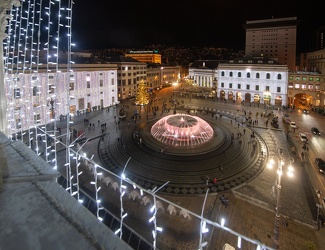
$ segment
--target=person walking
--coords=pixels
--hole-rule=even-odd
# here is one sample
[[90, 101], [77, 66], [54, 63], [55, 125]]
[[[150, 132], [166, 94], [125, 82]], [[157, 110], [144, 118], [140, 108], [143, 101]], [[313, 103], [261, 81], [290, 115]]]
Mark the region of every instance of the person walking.
[[209, 183], [209, 178], [206, 174], [205, 181], [206, 179], [206, 184], [208, 187]]

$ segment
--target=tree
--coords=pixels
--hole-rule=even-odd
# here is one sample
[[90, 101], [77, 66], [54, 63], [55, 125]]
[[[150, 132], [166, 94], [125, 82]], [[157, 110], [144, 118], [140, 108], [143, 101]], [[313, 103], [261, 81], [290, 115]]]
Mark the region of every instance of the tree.
[[136, 96], [136, 102], [135, 100], [136, 105], [147, 105], [149, 102], [149, 97], [146, 85], [144, 82], [144, 80], [142, 79], [139, 84]]

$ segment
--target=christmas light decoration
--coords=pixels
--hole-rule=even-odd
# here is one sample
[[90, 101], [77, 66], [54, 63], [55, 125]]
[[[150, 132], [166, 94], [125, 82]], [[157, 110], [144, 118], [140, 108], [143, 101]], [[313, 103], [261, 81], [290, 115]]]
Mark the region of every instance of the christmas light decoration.
[[135, 105], [147, 105], [149, 102], [149, 98], [148, 91], [143, 79], [139, 82], [139, 84], [137, 90], [136, 99], [135, 103], [137, 104]]
[[[0, 14], [0, 39], [4, 40], [4, 47], [0, 46], [0, 63], [4, 63], [0, 73], [0, 95], [1, 99], [0, 122], [0, 129], [13, 140], [21, 140], [28, 143], [29, 147], [34, 148], [36, 154], [45, 158], [48, 163], [57, 169], [57, 145], [63, 146], [66, 151], [66, 161], [62, 164], [66, 171], [67, 187], [62, 187], [81, 203], [79, 176], [83, 173], [79, 170], [80, 164], [86, 163], [92, 166], [93, 176], [90, 183], [93, 187], [94, 199], [97, 207], [96, 214], [98, 221], [104, 221], [100, 213], [104, 209], [99, 193], [105, 188], [100, 186], [100, 181], [104, 173], [120, 179], [120, 199], [121, 203], [120, 226], [115, 232], [122, 238], [122, 230], [123, 220], [128, 214], [123, 209], [123, 198], [127, 191], [127, 184], [140, 191], [141, 197], [145, 193], [153, 196], [153, 205], [150, 210], [151, 214], [149, 221], [154, 223], [154, 230], [152, 230], [153, 248], [156, 249], [157, 231], [163, 232], [162, 228], [157, 225], [157, 199], [184, 211], [201, 221], [200, 240], [200, 248], [205, 247], [208, 243], [202, 241], [202, 234], [209, 232], [208, 225], [224, 230], [238, 237], [238, 247], [241, 247], [242, 239], [257, 245], [257, 249], [269, 249], [257, 241], [248, 238], [226, 227], [223, 220], [220, 224], [203, 218], [203, 212], [208, 191], [207, 191], [202, 211], [201, 216], [194, 213], [157, 195], [158, 191], [169, 183], [168, 181], [158, 189], [147, 190], [131, 181], [125, 175], [125, 170], [130, 158], [125, 165], [121, 177], [94, 163], [93, 156], [89, 159], [82, 149], [89, 139], [76, 151], [73, 148], [80, 137], [72, 141], [70, 127], [73, 123], [72, 118], [75, 114], [71, 107], [77, 105], [78, 101], [104, 107], [115, 105], [114, 100], [117, 100], [116, 69], [112, 70], [85, 72], [74, 72], [72, 65], [76, 66], [71, 57], [72, 37], [72, 18], [73, 0], [24, 0], [20, 1], [10, 0], [2, 0], [0, 4], [2, 12]], [[148, 104], [148, 95], [146, 86], [143, 80], [139, 84], [137, 99], [137, 104], [142, 105]], [[67, 132], [58, 136], [56, 123], [60, 114], [66, 118]], [[60, 65], [60, 51], [63, 47], [67, 48], [64, 66]], [[105, 84], [102, 91], [95, 91], [101, 79]], [[80, 105], [79, 110], [88, 111], [88, 106]], [[91, 95], [84, 98], [84, 90], [90, 91]], [[73, 174], [72, 163], [75, 163], [76, 170]], [[88, 82], [95, 87], [88, 89]], [[58, 139], [66, 137], [66, 141], [62, 142]], [[46, 152], [41, 152], [44, 148]]]

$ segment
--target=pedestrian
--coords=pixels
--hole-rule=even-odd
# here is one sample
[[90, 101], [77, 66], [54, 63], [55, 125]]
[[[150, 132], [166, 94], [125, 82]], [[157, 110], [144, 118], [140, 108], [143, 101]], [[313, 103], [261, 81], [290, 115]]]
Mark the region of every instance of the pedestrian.
[[216, 185], [217, 181], [217, 180], [216, 176], [213, 180], [214, 185]]
[[246, 131], [244, 127], [243, 132], [245, 136], [245, 133]]
[[98, 120], [98, 128], [100, 124], [100, 120]]
[[226, 209], [228, 206], [229, 202], [228, 197], [227, 199], [226, 197], [224, 203]]
[[120, 138], [118, 136], [117, 140], [119, 143]]
[[208, 187], [209, 183], [209, 178], [206, 174], [205, 181], [206, 179], [206, 184]]

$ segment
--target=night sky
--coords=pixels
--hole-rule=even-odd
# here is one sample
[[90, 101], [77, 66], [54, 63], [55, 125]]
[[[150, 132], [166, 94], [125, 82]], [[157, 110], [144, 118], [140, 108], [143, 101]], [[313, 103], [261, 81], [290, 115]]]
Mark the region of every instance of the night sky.
[[130, 48], [143, 48], [147, 45], [158, 44], [170, 46], [201, 46], [222, 47], [236, 49], [244, 49], [245, 43], [245, 31], [243, 27], [247, 20], [256, 20], [273, 18], [290, 17], [297, 16], [300, 21], [298, 28], [298, 51], [307, 49], [309, 38], [305, 37], [313, 30], [325, 25], [325, 19], [320, 8], [324, 5], [324, 0], [308, 0], [303, 6], [300, 1], [286, 0], [263, 1], [259, 0], [204, 0], [196, 1], [172, 0], [150, 1], [146, 0], [96, 1], [75, 0], [73, 11], [73, 39], [79, 49]]

